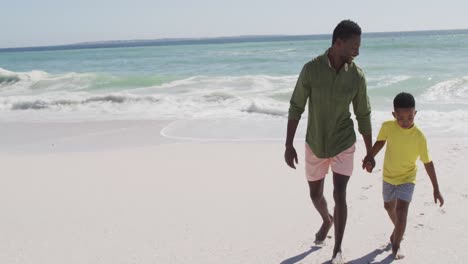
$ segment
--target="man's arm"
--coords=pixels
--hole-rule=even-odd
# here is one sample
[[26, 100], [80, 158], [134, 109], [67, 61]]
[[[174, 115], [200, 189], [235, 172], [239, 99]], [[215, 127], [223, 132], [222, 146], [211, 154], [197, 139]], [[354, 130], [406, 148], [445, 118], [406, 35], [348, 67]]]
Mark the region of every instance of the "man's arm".
[[[362, 168], [364, 169], [369, 163], [372, 168], [375, 166], [375, 160], [373, 155], [371, 155], [372, 143], [372, 138], [371, 134], [364, 135], [364, 134], [362, 135], [366, 148], [366, 155], [364, 159], [363, 158], [363, 163]], [[369, 170], [372, 171], [372, 170], [373, 169]]]
[[374, 156], [370, 154], [372, 146], [372, 141], [371, 116], [371, 109], [369, 99], [367, 93], [367, 86], [363, 73], [359, 80], [357, 92], [353, 99], [353, 108], [356, 118], [358, 125], [358, 129], [362, 136], [366, 147], [366, 155], [363, 161], [363, 170], [366, 164], [371, 164], [374, 168], [375, 164]]
[[288, 147], [289, 147], [293, 146], [293, 142], [295, 135], [299, 122], [299, 120], [288, 119], [287, 130], [287, 134], [285, 146]]
[[429, 177], [431, 181], [433, 188], [433, 192], [434, 202], [437, 203], [437, 199], [442, 207], [444, 203], [444, 200], [439, 190], [439, 187], [437, 179], [434, 165], [432, 161], [431, 161], [427, 163], [424, 163], [424, 166]]
[[290, 106], [288, 114], [287, 134], [285, 148], [286, 146], [285, 155], [284, 153], [285, 160], [288, 166], [295, 169], [294, 160], [297, 165], [298, 159], [296, 151], [293, 145], [295, 135], [298, 124], [305, 109], [306, 104], [310, 94], [310, 86], [309, 79], [308, 64], [305, 64], [299, 76], [293, 93], [290, 102]]
[[368, 135], [362, 135], [366, 148], [366, 152], [367, 154], [371, 153], [372, 145], [372, 135], [370, 134], [366, 134]]
[[285, 154], [285, 160], [288, 166], [292, 168], [296, 169], [294, 162], [294, 160], [297, 165], [298, 163], [298, 159], [296, 151], [293, 145], [293, 143], [296, 131], [299, 121], [299, 120], [290, 119], [288, 120], [287, 129], [287, 134], [285, 146], [286, 147]]
[[[352, 101], [353, 107], [354, 112], [358, 126], [359, 133], [363, 135], [364, 141], [368, 140], [366, 144], [366, 149], [370, 150], [372, 144], [371, 133], [372, 135], [371, 120], [371, 108], [369, 98], [367, 94], [367, 89], [366, 82], [364, 76], [361, 76], [358, 83], [358, 88], [357, 92]], [[367, 140], [365, 136], [368, 136]]]

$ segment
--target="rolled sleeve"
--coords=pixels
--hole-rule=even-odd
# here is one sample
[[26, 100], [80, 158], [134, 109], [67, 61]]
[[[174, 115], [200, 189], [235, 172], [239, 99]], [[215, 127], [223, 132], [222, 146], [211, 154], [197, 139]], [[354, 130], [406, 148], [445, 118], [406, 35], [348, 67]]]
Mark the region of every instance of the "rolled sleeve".
[[359, 83], [358, 91], [353, 99], [353, 107], [356, 118], [358, 125], [358, 130], [361, 134], [366, 135], [370, 135], [372, 131], [371, 128], [371, 108], [369, 99], [367, 93], [367, 89], [365, 77], [361, 76]]
[[296, 120], [300, 120], [301, 116], [305, 109], [306, 104], [310, 94], [310, 86], [308, 70], [307, 63], [302, 69], [297, 81], [295, 88], [290, 101], [290, 106], [289, 110], [288, 119]]

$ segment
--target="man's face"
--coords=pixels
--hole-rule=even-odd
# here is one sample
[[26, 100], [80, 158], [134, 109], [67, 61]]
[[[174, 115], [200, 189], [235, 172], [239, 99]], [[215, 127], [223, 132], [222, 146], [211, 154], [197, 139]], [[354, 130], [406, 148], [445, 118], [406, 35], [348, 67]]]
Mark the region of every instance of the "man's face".
[[359, 55], [359, 50], [361, 41], [361, 37], [357, 35], [345, 40], [339, 39], [337, 40], [340, 47], [340, 56], [343, 61], [349, 64], [353, 61], [353, 59]]
[[403, 128], [406, 129], [411, 128], [414, 124], [414, 118], [417, 112], [414, 108], [397, 108], [396, 107], [395, 112], [391, 112], [397, 121], [398, 125]]

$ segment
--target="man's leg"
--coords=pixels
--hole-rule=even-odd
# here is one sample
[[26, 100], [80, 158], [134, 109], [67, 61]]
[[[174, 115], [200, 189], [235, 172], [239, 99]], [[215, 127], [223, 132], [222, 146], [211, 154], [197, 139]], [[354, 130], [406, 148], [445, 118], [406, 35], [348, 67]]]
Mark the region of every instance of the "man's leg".
[[333, 223], [332, 217], [329, 213], [326, 200], [323, 195], [324, 179], [315, 181], [308, 181], [310, 193], [310, 197], [312, 201], [314, 206], [317, 210], [322, 218], [323, 222], [319, 230], [316, 234], [316, 243], [320, 243], [324, 241]]
[[335, 203], [334, 214], [335, 238], [335, 244], [333, 252], [333, 259], [337, 253], [341, 251], [341, 246], [345, 229], [347, 218], [347, 211], [346, 194], [347, 184], [349, 180], [349, 176], [342, 175], [334, 172], [333, 175], [334, 189], [333, 194]]
[[396, 225], [393, 233], [394, 235], [394, 239], [392, 245], [392, 254], [394, 255], [395, 259], [400, 259], [404, 257], [399, 251], [402, 238], [406, 228], [408, 210], [410, 202], [405, 201], [400, 199], [397, 199], [396, 204]]

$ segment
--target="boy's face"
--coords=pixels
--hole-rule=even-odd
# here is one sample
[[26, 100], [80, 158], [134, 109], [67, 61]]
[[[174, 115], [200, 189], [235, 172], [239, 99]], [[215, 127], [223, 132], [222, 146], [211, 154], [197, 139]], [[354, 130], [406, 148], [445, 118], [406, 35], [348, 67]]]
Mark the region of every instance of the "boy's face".
[[417, 112], [414, 108], [397, 108], [396, 107], [395, 112], [391, 112], [397, 121], [398, 125], [403, 128], [407, 129], [411, 128], [414, 124], [414, 118]]

